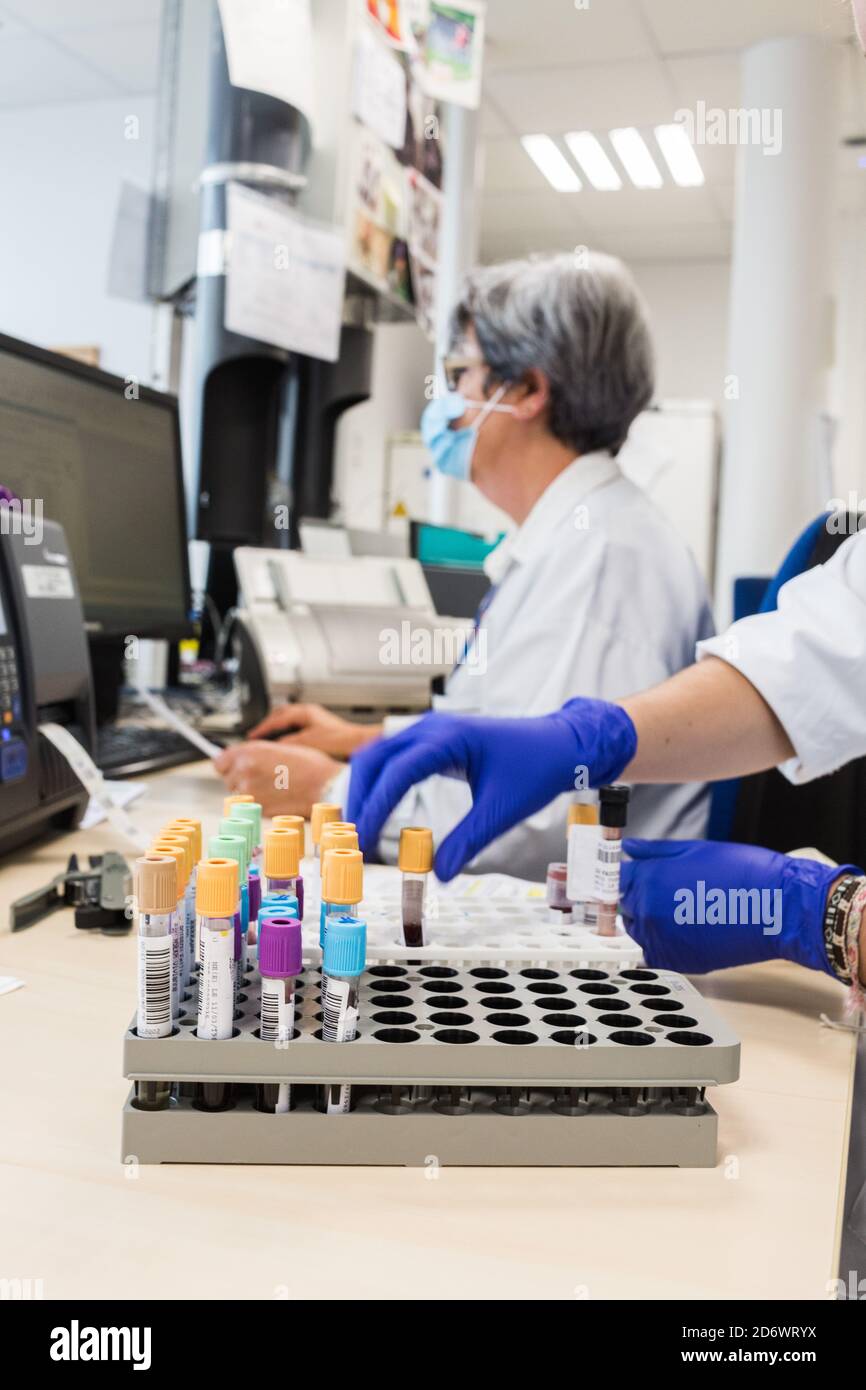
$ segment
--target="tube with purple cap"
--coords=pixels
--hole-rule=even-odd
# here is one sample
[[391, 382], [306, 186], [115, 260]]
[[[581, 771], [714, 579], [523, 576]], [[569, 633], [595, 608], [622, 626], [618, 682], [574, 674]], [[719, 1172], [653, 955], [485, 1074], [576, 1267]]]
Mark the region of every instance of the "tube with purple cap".
[[[260, 1022], [260, 1039], [281, 1048], [287, 1047], [294, 1035], [295, 981], [302, 969], [302, 943], [301, 924], [297, 919], [277, 916], [264, 916], [259, 924], [259, 967], [262, 979]], [[270, 1114], [285, 1113], [291, 1109], [291, 1086], [288, 1082], [260, 1083], [256, 1088], [256, 1109]]]

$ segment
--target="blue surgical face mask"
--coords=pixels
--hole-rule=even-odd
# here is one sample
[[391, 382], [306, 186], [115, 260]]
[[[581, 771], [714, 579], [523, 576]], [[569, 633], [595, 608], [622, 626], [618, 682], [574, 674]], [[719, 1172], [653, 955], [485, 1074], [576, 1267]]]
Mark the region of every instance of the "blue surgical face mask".
[[[506, 389], [503, 384], [489, 401], [474, 401], [464, 398], [459, 391], [451, 391], [435, 397], [426, 405], [421, 418], [421, 433], [424, 442], [431, 454], [436, 468], [443, 474], [465, 481], [470, 480], [472, 459], [479, 431], [488, 414], [494, 411], [514, 413], [514, 406], [497, 404]], [[459, 429], [451, 429], [450, 424], [472, 407], [479, 407], [481, 412], [473, 424]]]

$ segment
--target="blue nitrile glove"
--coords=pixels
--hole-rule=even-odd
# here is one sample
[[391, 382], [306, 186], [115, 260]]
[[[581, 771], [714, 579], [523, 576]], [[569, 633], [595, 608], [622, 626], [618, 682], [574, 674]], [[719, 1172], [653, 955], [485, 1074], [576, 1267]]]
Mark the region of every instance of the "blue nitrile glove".
[[614, 781], [634, 757], [638, 739], [632, 721], [621, 707], [593, 699], [574, 699], [550, 715], [528, 718], [496, 718], [432, 712], [396, 735], [371, 744], [352, 756], [347, 818], [356, 823], [363, 851], [374, 850], [386, 818], [413, 785], [437, 773], [467, 780], [472, 791], [473, 807], [438, 848], [434, 868], [439, 879], [448, 881], [488, 843], [575, 786], [599, 786]]
[[647, 964], [691, 974], [778, 958], [832, 974], [824, 947], [824, 914], [830, 886], [842, 874], [863, 872], [852, 866], [835, 867], [750, 845], [700, 841], [648, 841], [626, 838], [622, 846], [632, 860], [623, 862], [621, 874], [621, 908], [628, 932], [642, 947]]

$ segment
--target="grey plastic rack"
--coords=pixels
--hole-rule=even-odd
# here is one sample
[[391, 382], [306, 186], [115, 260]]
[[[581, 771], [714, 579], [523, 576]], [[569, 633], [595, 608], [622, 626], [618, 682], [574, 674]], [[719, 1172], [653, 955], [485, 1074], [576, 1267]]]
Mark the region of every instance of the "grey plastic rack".
[[[258, 984], [250, 980], [242, 998], [233, 1039], [217, 1042], [197, 1039], [193, 1013], [185, 1015], [170, 1039], [139, 1039], [132, 1025], [124, 1042], [124, 1074], [133, 1081], [173, 1080], [178, 1094], [164, 1110], [138, 1109], [134, 1088], [124, 1110], [123, 1155], [147, 1162], [347, 1163], [424, 1164], [430, 1157], [443, 1164], [673, 1164], [700, 1166], [715, 1162], [716, 1116], [704, 1098], [704, 1087], [734, 1081], [739, 1072], [739, 1041], [687, 980], [675, 973], [633, 968], [616, 973], [598, 969], [473, 967], [383, 964], [371, 967], [361, 981], [359, 1037], [350, 1044], [321, 1041], [320, 971], [308, 968], [298, 982], [295, 1039], [282, 1047], [258, 1038]], [[293, 1109], [285, 1114], [263, 1114], [254, 1108], [256, 1083], [291, 1082]], [[352, 1082], [353, 1109], [348, 1115], [326, 1116], [317, 1108], [321, 1082]], [[230, 1082], [229, 1108], [215, 1113], [195, 1108], [196, 1082]]]

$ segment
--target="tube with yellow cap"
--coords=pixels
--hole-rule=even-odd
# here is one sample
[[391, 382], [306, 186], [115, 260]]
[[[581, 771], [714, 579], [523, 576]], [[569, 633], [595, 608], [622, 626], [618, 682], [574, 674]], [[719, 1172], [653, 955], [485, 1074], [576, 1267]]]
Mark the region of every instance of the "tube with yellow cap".
[[[161, 1038], [170, 1036], [172, 1031], [172, 923], [177, 897], [176, 860], [166, 855], [148, 853], [135, 861], [133, 875], [134, 897], [138, 918], [138, 1000], [136, 1030], [139, 1037]], [[144, 1109], [163, 1109], [169, 1105], [172, 1083], [166, 1080], [136, 1082], [136, 1105]]]
[[[306, 830], [304, 818], [300, 815], [288, 814], [282, 814], [272, 818], [272, 828], [277, 829], [291, 828], [297, 829], [300, 840], [300, 852], [302, 861], [305, 855], [306, 843]], [[303, 922], [304, 910], [304, 884], [303, 877], [299, 871], [296, 880], [295, 892], [298, 905], [297, 912], [298, 920]]]
[[[196, 901], [201, 949], [197, 1030], [198, 1039], [221, 1040], [232, 1038], [234, 994], [234, 914], [239, 894], [239, 867], [236, 860], [225, 857], [204, 859], [198, 866]], [[196, 1106], [207, 1110], [227, 1108], [230, 1094], [228, 1082], [199, 1083], [196, 1094]]]
[[424, 915], [427, 879], [433, 865], [433, 841], [431, 828], [423, 827], [406, 827], [401, 830], [398, 854], [398, 866], [402, 873], [401, 906], [403, 937], [405, 946], [420, 947], [424, 945]]
[[191, 850], [186, 840], [179, 836], [174, 837], [163, 834], [156, 839], [150, 847], [153, 852], [174, 858], [176, 862], [176, 902], [173, 916], [172, 937], [173, 970], [172, 983], [172, 1007], [173, 1019], [179, 1017], [187, 977], [185, 957], [185, 893], [191, 859]]
[[567, 836], [567, 870], [565, 893], [572, 906], [574, 920], [594, 925], [597, 917], [597, 905], [591, 898], [593, 890], [597, 848], [600, 837], [598, 793], [592, 791], [578, 792], [568, 809]]
[[320, 919], [320, 945], [323, 950], [328, 928], [328, 915], [358, 915], [352, 909], [357, 909], [363, 896], [363, 857], [361, 851], [356, 848], [331, 847], [327, 850], [323, 862], [322, 899], [323, 909]]

